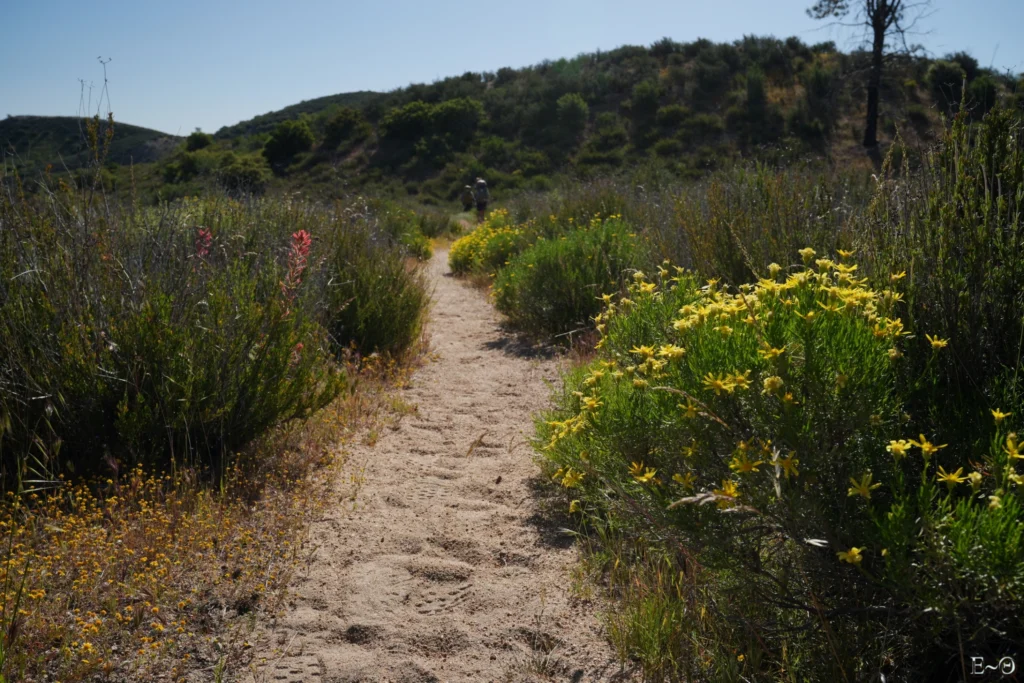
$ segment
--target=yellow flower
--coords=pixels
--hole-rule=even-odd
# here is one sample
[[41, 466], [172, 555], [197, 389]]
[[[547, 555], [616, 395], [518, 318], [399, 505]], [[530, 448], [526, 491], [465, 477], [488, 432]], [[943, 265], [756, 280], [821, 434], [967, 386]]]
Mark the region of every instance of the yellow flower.
[[645, 280], [647, 276], [643, 272], [638, 270], [633, 275], [633, 279], [637, 282], [641, 282]]
[[894, 273], [890, 275], [890, 282], [896, 282], [906, 277], [906, 271], [902, 271], [899, 273]]
[[839, 560], [855, 565], [859, 565], [863, 559], [862, 554], [862, 548], [852, 547], [847, 551], [842, 551], [837, 553]]
[[1005, 413], [997, 409], [991, 410], [991, 412], [997, 425], [1000, 423], [1006, 418], [1012, 415], [1012, 413]]
[[926, 334], [925, 336], [932, 346], [933, 350], [939, 350], [945, 348], [948, 344], [948, 340], [944, 339], [941, 339], [936, 336], [934, 337], [930, 335]]
[[714, 391], [716, 395], [721, 395], [723, 391], [731, 394], [735, 387], [728, 376], [716, 376], [709, 372], [704, 378], [703, 383], [706, 388]]
[[758, 354], [767, 360], [772, 360], [780, 356], [785, 352], [785, 348], [777, 348], [765, 345], [767, 348], [758, 349]]
[[806, 314], [800, 313], [798, 310], [795, 314], [803, 319], [808, 323], [812, 323], [815, 317], [815, 313], [813, 310], [807, 312]]
[[715, 328], [723, 337], [729, 337], [733, 333], [733, 329], [727, 325], [722, 325]]
[[634, 478], [637, 482], [642, 484], [650, 482], [656, 475], [656, 469], [647, 467], [643, 473], [644, 474], [634, 475]]
[[736, 388], [745, 390], [750, 388], [750, 383], [749, 376], [751, 371], [747, 370], [744, 374], [735, 373], [731, 379]]
[[925, 438], [923, 434], [920, 434], [920, 441], [910, 441], [911, 444], [921, 449], [923, 458], [927, 460], [940, 449], [945, 448], [947, 444], [937, 446], [931, 443]]
[[784, 387], [784, 382], [781, 377], [775, 376], [769, 376], [764, 379], [763, 384], [763, 393], [768, 394], [775, 394]]
[[696, 477], [692, 472], [688, 472], [684, 475], [674, 474], [672, 478], [675, 482], [687, 489], [692, 489], [696, 482]]
[[897, 460], [904, 458], [908, 454], [909, 450], [913, 444], [909, 441], [902, 439], [898, 440], [891, 440], [889, 445], [885, 449], [892, 454]]
[[962, 476], [963, 470], [962, 466], [954, 472], [946, 472], [942, 466], [940, 466], [936, 476], [937, 480], [946, 483], [951, 490], [955, 485], [968, 480], [968, 476]]
[[649, 384], [647, 380], [640, 378], [635, 378], [632, 382], [634, 388], [641, 389], [647, 388]]
[[808, 247], [798, 250], [798, 252], [802, 259], [805, 264], [810, 264], [812, 260], [816, 254], [816, 252], [813, 248]]
[[752, 472], [759, 472], [758, 466], [764, 463], [761, 461], [750, 461], [745, 450], [741, 448], [738, 454], [734, 455], [729, 464], [729, 468], [738, 474], [748, 474]]
[[792, 450], [787, 457], [775, 460], [774, 464], [782, 468], [783, 473], [787, 480], [791, 476], [795, 477], [799, 475], [798, 467], [799, 461], [796, 457], [796, 453]]
[[856, 252], [856, 250], [847, 251], [842, 249], [838, 249], [837, 251], [840, 257], [844, 259], [850, 258], [854, 256]]
[[591, 412], [595, 411], [598, 408], [604, 404], [597, 398], [590, 396], [586, 396], [581, 399], [581, 402], [584, 409]]
[[774, 262], [768, 265], [768, 270], [770, 274], [774, 279], [777, 275], [782, 269], [780, 265]]
[[634, 346], [630, 351], [630, 353], [643, 356], [649, 358], [655, 355], [655, 349], [651, 346]]
[[871, 472], [866, 472], [859, 482], [851, 476], [850, 481], [852, 485], [848, 490], [848, 496], [860, 495], [867, 499], [871, 499], [871, 491], [881, 486], [880, 483], [871, 484], [873, 476]]
[[572, 469], [574, 468], [569, 468], [566, 472], [561, 483], [564, 488], [573, 488], [581, 482], [584, 476], [583, 472]]
[[684, 416], [688, 419], [695, 419], [698, 415], [698, 404], [694, 402], [692, 398], [687, 398], [687, 402], [685, 405], [681, 403], [677, 406], [684, 411]]
[[898, 349], [894, 347], [888, 350], [888, 355], [891, 360], [896, 360], [903, 356], [902, 352]]
[[721, 489], [713, 489], [713, 493], [724, 498], [723, 500], [719, 500], [717, 504], [718, 508], [726, 508], [732, 506], [739, 493], [736, 484], [731, 480], [723, 480]]
[[685, 353], [685, 349], [679, 346], [668, 344], [670, 345], [662, 345], [658, 351], [658, 355], [663, 358], [674, 360], [682, 357]]
[[977, 491], [980, 487], [983, 477], [981, 473], [977, 471], [974, 471], [967, 475], [967, 476], [973, 490]]
[[569, 511], [570, 514], [579, 512], [581, 508], [580, 500], [574, 500], [570, 502]]
[[1007, 453], [1009, 459], [1024, 459], [1024, 454], [1021, 453], [1016, 434], [1012, 433], [1006, 436], [1006, 445], [1003, 451]]
[[644, 466], [642, 462], [633, 461], [629, 469], [629, 474], [634, 477], [638, 476], [642, 474], [644, 470]]
[[988, 508], [993, 510], [1002, 508], [1001, 497], [997, 495], [989, 495], [989, 501]]

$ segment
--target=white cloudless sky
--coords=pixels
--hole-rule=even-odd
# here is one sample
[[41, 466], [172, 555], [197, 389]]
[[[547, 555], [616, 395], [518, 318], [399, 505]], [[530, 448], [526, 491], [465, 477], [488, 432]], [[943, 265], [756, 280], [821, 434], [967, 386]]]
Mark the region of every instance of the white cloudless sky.
[[[210, 131], [307, 99], [354, 90], [386, 90], [472, 71], [492, 71], [631, 44], [648, 45], [665, 36], [684, 42], [701, 37], [727, 43], [748, 35], [796, 36], [810, 44], [833, 39], [843, 50], [857, 47], [859, 33], [813, 21], [804, 12], [813, 0], [630, 0], [529, 0], [472, 2], [392, 0], [362, 1], [179, 0], [172, 2], [109, 0], [3, 0], [0, 17], [0, 114], [74, 115], [78, 113], [82, 80], [93, 85], [94, 101], [104, 78], [97, 57], [112, 58], [107, 67], [111, 107], [118, 120], [181, 135], [198, 127]], [[922, 34], [910, 37], [936, 56], [959, 50], [969, 51], [984, 65], [1015, 73], [1024, 72], [1024, 0], [934, 0], [931, 16], [921, 22]]]

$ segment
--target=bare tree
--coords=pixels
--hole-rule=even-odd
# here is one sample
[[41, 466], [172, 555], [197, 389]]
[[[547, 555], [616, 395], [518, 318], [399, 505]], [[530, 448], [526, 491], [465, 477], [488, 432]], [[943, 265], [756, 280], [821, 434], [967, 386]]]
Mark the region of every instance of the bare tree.
[[871, 59], [867, 91], [868, 98], [866, 123], [863, 144], [870, 151], [878, 146], [877, 133], [880, 89], [887, 48], [911, 52], [906, 42], [906, 35], [925, 14], [932, 0], [818, 0], [807, 12], [811, 17], [819, 20], [829, 18], [841, 20], [852, 16], [853, 22], [844, 25], [864, 27], [871, 41]]

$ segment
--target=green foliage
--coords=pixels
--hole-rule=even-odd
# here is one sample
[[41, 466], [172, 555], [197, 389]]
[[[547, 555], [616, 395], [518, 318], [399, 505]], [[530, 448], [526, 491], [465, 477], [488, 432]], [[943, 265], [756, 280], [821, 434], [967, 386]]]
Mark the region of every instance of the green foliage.
[[[86, 132], [86, 120], [73, 117], [27, 116], [9, 116], [0, 120], [0, 154], [24, 171], [38, 171], [50, 164], [57, 168], [79, 169], [95, 160]], [[154, 162], [171, 155], [179, 145], [181, 139], [158, 131], [119, 122], [111, 128], [111, 138], [103, 161], [121, 164]]]
[[966, 78], [964, 70], [957, 62], [947, 61], [936, 61], [929, 66], [926, 76], [926, 82], [935, 100], [941, 107], [944, 112], [954, 111], [958, 108], [962, 98], [963, 90], [963, 83]]
[[555, 336], [590, 328], [592, 318], [600, 309], [600, 294], [618, 290], [628, 268], [642, 267], [645, 257], [644, 249], [630, 227], [618, 218], [595, 219], [591, 223], [549, 238], [540, 237], [499, 271], [493, 288], [495, 304], [518, 327], [534, 334]]
[[343, 107], [327, 122], [323, 145], [329, 150], [337, 149], [340, 144], [355, 137], [365, 137], [367, 133], [367, 124], [360, 111], [350, 107]]
[[949, 339], [952, 352], [941, 362], [938, 390], [945, 400], [929, 400], [944, 422], [956, 426], [942, 437], [969, 443], [988, 408], [1024, 404], [1024, 386], [1019, 376], [1024, 300], [1020, 284], [1024, 269], [1021, 247], [1024, 240], [1024, 155], [1020, 118], [1006, 110], [995, 110], [980, 124], [973, 124], [961, 113], [943, 138], [941, 146], [924, 159], [923, 168], [916, 174], [901, 168], [902, 181], [896, 179], [896, 169], [887, 169], [892, 196], [880, 191], [871, 208], [869, 229], [864, 231], [865, 250], [873, 257], [872, 270], [882, 279], [888, 273], [907, 272], [907, 300], [910, 304], [909, 324]]
[[568, 141], [575, 142], [582, 134], [589, 118], [589, 107], [584, 98], [579, 93], [568, 93], [557, 100], [557, 119], [560, 130]]
[[274, 130], [264, 146], [263, 154], [270, 164], [282, 164], [289, 161], [297, 154], [311, 150], [314, 140], [314, 135], [305, 121], [296, 121], [288, 120], [280, 123]]
[[185, 145], [187, 151], [192, 152], [206, 148], [213, 144], [213, 136], [197, 129], [186, 138]]
[[415, 340], [426, 297], [415, 271], [406, 267], [403, 250], [376, 228], [367, 212], [329, 211], [306, 204], [258, 201], [241, 203], [223, 198], [189, 200], [151, 210], [116, 204], [93, 192], [80, 192], [63, 184], [49, 195], [53, 201], [37, 204], [5, 192], [0, 199], [0, 279], [0, 387], [0, 465], [6, 485], [24, 489], [45, 486], [60, 473], [84, 475], [144, 464], [222, 470], [236, 451], [276, 424], [308, 416], [346, 387], [345, 375], [334, 359], [349, 344], [398, 353]]
[[216, 175], [217, 180], [226, 192], [234, 196], [255, 195], [262, 194], [271, 177], [271, 172], [266, 160], [263, 156], [254, 154], [239, 156], [229, 152], [222, 157], [221, 163]]
[[967, 101], [972, 116], [979, 119], [989, 112], [997, 104], [999, 90], [997, 82], [992, 76], [983, 75], [970, 81], [967, 88]]
[[959, 65], [968, 83], [972, 82], [981, 72], [978, 60], [968, 53], [959, 51], [945, 56], [943, 61], [951, 62]]

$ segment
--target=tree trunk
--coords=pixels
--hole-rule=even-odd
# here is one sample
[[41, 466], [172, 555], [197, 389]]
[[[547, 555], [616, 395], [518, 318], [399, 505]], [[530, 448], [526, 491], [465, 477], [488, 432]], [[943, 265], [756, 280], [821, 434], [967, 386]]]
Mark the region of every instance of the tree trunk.
[[883, 66], [883, 55], [886, 31], [885, 16], [885, 3], [884, 1], [871, 18], [873, 31], [873, 40], [870, 71], [868, 83], [867, 115], [863, 145], [870, 150], [878, 146], [877, 131], [879, 108], [879, 93], [881, 82]]

